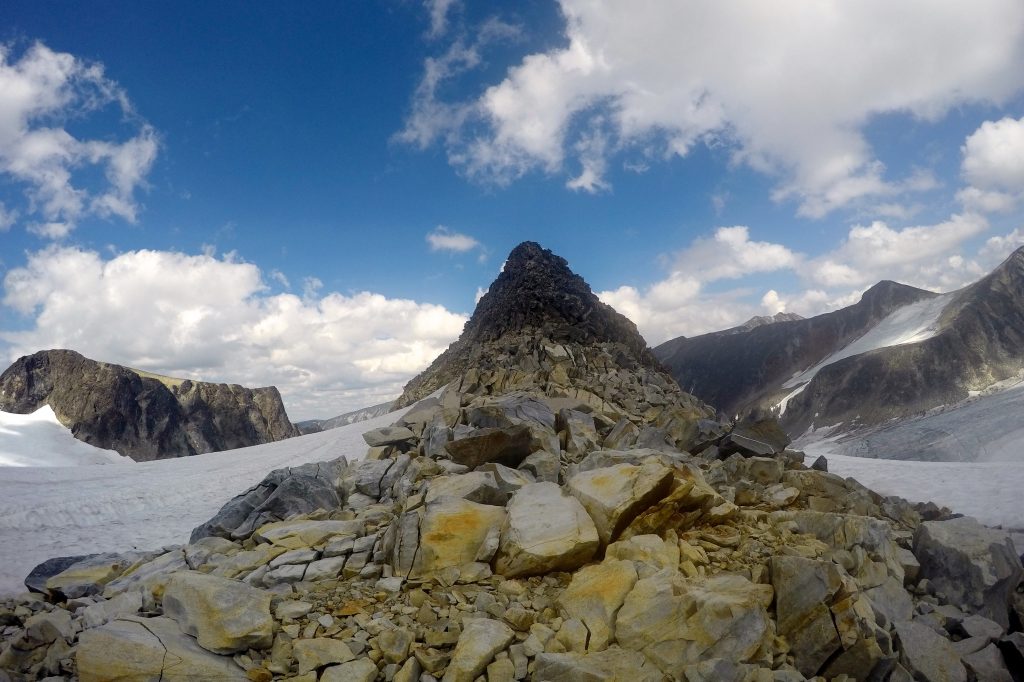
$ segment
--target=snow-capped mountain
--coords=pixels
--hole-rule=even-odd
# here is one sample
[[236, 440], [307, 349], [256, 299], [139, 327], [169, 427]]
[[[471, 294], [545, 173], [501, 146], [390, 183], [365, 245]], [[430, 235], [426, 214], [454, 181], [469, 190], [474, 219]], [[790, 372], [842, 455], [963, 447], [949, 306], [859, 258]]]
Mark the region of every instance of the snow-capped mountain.
[[1018, 429], [998, 427], [993, 421], [1019, 413], [1019, 391], [1002, 392], [1015, 384], [1024, 369], [1024, 248], [1015, 252], [988, 276], [959, 291], [939, 294], [885, 281], [868, 290], [856, 305], [809, 319], [777, 323], [738, 333], [718, 333], [669, 341], [654, 350], [684, 388], [729, 414], [767, 410], [776, 411], [785, 430], [807, 447], [827, 437], [832, 448], [848, 454], [915, 459], [967, 460], [1012, 458], [1024, 453], [1012, 436]]
[[328, 419], [314, 420], [307, 420], [295, 423], [296, 428], [303, 434], [315, 433], [375, 418], [391, 412], [394, 408], [394, 400], [348, 412]]

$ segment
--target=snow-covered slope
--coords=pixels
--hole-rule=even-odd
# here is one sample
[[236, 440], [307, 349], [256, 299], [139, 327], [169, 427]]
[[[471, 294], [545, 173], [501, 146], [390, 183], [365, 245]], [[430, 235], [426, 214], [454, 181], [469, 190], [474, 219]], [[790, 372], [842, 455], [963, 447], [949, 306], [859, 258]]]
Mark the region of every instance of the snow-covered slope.
[[814, 455], [845, 455], [870, 458], [951, 462], [1024, 462], [1024, 380], [1000, 384], [959, 403], [934, 409], [926, 414], [848, 433], [842, 432], [834, 433], [828, 428], [809, 430], [794, 441], [792, 447]]
[[1019, 531], [1024, 530], [1024, 508], [1020, 503], [1020, 492], [1024, 487], [1024, 461], [976, 463], [884, 460], [836, 455], [828, 455], [829, 471], [845, 477], [851, 477], [882, 495], [896, 495], [914, 502], [932, 501], [962, 514], [975, 517], [984, 524]]
[[193, 528], [212, 516], [230, 498], [258, 482], [273, 469], [344, 456], [350, 461], [361, 459], [366, 454], [363, 432], [395, 422], [407, 410], [401, 410], [378, 418], [323, 432], [263, 445], [184, 458], [97, 467], [0, 468], [0, 590], [0, 594], [24, 591], [22, 580], [35, 565], [51, 557], [139, 549], [156, 549], [165, 545], [186, 543]]
[[45, 405], [34, 412], [24, 415], [0, 411], [0, 467], [70, 467], [122, 463], [131, 464], [135, 462], [112, 450], [102, 449], [77, 440], [66, 427], [61, 424], [49, 405]]
[[938, 333], [938, 321], [943, 311], [952, 299], [954, 293], [949, 293], [916, 302], [905, 306], [893, 312], [862, 336], [838, 351], [831, 354], [812, 367], [796, 375], [783, 384], [783, 388], [794, 388], [807, 383], [824, 367], [846, 358], [882, 348], [924, 341]]

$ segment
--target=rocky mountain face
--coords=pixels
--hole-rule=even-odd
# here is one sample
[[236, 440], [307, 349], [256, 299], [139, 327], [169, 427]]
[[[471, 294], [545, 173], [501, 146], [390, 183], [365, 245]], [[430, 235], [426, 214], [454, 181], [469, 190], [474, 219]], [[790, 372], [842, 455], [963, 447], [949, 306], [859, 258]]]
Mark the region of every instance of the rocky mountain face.
[[320, 432], [374, 418], [388, 413], [394, 409], [394, 400], [384, 403], [348, 412], [328, 419], [314, 420], [308, 420], [295, 423], [296, 427], [302, 435]]
[[685, 389], [727, 414], [734, 415], [756, 407], [769, 407], [784, 382], [861, 336], [894, 311], [911, 303], [936, 296], [932, 293], [885, 280], [866, 291], [857, 305], [811, 318], [757, 326], [747, 331], [728, 330], [694, 337], [671, 340], [655, 348], [653, 352]]
[[[0, 607], [4, 642], [0, 665], [31, 677], [77, 674], [83, 682], [104, 679], [181, 679], [442, 682], [534, 680], [722, 681], [803, 680], [1007, 680], [1024, 672], [1023, 602], [1016, 591], [1024, 570], [1006, 534], [937, 508], [880, 496], [853, 481], [827, 473], [824, 461], [807, 467], [770, 420], [739, 425], [717, 423], [703, 404], [677, 389], [630, 337], [609, 338], [599, 319], [587, 338], [545, 335], [565, 324], [556, 290], [539, 304], [516, 302], [525, 315], [499, 333], [467, 326], [474, 343], [455, 343], [446, 359], [409, 384], [408, 393], [439, 393], [416, 403], [390, 426], [366, 432], [366, 459], [350, 463], [342, 459], [277, 471], [231, 500], [182, 546], [153, 552], [56, 559], [35, 569], [26, 584], [38, 593]], [[528, 243], [513, 264], [541, 263], [553, 273], [508, 273], [507, 282], [564, 279], [561, 263]], [[563, 310], [582, 311], [592, 304], [578, 286]]]
[[[848, 431], [922, 414], [936, 407], [954, 404], [995, 383], [1018, 375], [1024, 367], [1024, 248], [977, 283], [935, 302], [931, 330], [918, 340], [894, 338], [887, 343], [881, 329], [890, 327], [899, 332], [899, 316], [906, 316], [908, 325], [913, 322], [911, 305], [936, 298], [936, 294], [888, 282], [876, 285], [854, 306], [806, 320], [774, 324], [742, 333], [719, 333], [667, 342], [654, 351], [686, 389], [730, 414], [784, 407], [780, 420], [788, 433], [797, 436], [811, 427], [838, 426]], [[855, 352], [846, 352], [874, 334], [882, 339], [881, 345], [867, 343]], [[817, 365], [822, 365], [800, 381], [791, 381]]]
[[118, 365], [94, 361], [70, 350], [48, 350], [20, 358], [0, 376], [0, 411], [26, 414], [48, 403], [59, 420], [79, 439], [97, 447], [114, 450], [137, 461], [187, 456], [260, 444], [298, 435], [298, 431], [289, 421], [278, 391], [274, 387], [251, 389], [235, 385], [180, 380], [151, 375]]

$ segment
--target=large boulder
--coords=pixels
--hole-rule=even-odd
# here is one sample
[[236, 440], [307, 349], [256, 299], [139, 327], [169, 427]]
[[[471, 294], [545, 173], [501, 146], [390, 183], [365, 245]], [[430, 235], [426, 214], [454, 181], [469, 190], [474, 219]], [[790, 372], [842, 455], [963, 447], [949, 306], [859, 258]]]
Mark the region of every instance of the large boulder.
[[272, 471], [259, 483], [228, 501], [215, 516], [193, 530], [189, 543], [194, 543], [203, 538], [213, 536], [229, 539], [241, 539], [249, 536], [256, 528], [275, 521], [280, 521], [295, 515], [310, 513], [318, 509], [332, 509], [338, 507], [342, 502], [337, 489], [337, 480], [348, 465], [343, 457], [331, 461], [306, 464], [298, 467], [285, 468]]
[[168, 583], [163, 599], [164, 614], [177, 622], [182, 631], [196, 637], [200, 647], [218, 654], [231, 654], [249, 649], [269, 648], [273, 641], [273, 621], [270, 608], [272, 593], [252, 587], [241, 582], [195, 572], [184, 571], [174, 575]]
[[602, 543], [606, 545], [617, 538], [619, 533], [643, 511], [666, 495], [671, 487], [673, 476], [672, 470], [658, 461], [650, 460], [641, 465], [623, 464], [577, 473], [568, 483], [568, 489], [582, 504], [593, 519]]
[[793, 556], [773, 556], [770, 563], [772, 585], [775, 591], [778, 632], [789, 641], [797, 669], [806, 676], [814, 676], [842, 645], [829, 606], [843, 583], [837, 566], [831, 562], [819, 561]]
[[444, 497], [425, 505], [421, 515], [414, 513], [409, 517], [416, 526], [410, 524], [409, 531], [396, 547], [396, 552], [412, 557], [409, 577], [414, 578], [431, 575], [447, 568], [456, 568], [479, 561], [489, 562], [498, 546], [499, 533], [506, 516], [505, 508], [480, 504], [457, 498]]
[[445, 447], [452, 460], [471, 469], [490, 462], [496, 462], [514, 468], [518, 466], [526, 457], [536, 450], [541, 448], [541, 444], [536, 441], [528, 425], [521, 424], [502, 429], [491, 427], [474, 430], [471, 435], [448, 442]]
[[968, 612], [982, 615], [998, 623], [1005, 629], [1009, 629], [1009, 606], [1012, 593], [1020, 582], [1024, 571], [1011, 539], [1005, 532], [987, 528], [968, 516], [944, 521], [930, 521], [920, 524], [914, 538], [914, 553], [920, 563], [920, 576], [928, 579], [949, 602]]
[[507, 508], [508, 514], [502, 527], [499, 548], [495, 565], [497, 573], [509, 577], [542, 574], [554, 571], [571, 571], [583, 565], [593, 557], [599, 546], [598, 533], [593, 522], [579, 501], [563, 492], [559, 486], [553, 483], [544, 482], [526, 485], [514, 494]]
[[932, 682], [967, 682], [968, 678], [967, 673], [960, 659], [949, 640], [936, 633], [933, 629], [918, 621], [906, 621], [895, 623], [894, 632], [900, 646], [900, 662], [914, 675], [914, 679], [925, 680]]
[[622, 647], [641, 652], [665, 674], [681, 680], [685, 667], [703, 660], [723, 658], [739, 662], [769, 662], [774, 630], [766, 609], [771, 604], [773, 595], [771, 586], [755, 584], [736, 574], [719, 574], [699, 583], [683, 580], [677, 572], [667, 570], [638, 581], [625, 600], [616, 618], [616, 638]]
[[600, 564], [585, 567], [575, 573], [568, 587], [558, 598], [559, 605], [567, 618], [575, 618], [584, 623], [590, 635], [587, 645], [587, 651], [600, 651], [608, 647], [615, 637], [615, 619], [626, 598], [638, 580], [637, 572], [631, 560], [606, 560]]
[[244, 671], [229, 657], [215, 655], [200, 647], [195, 640], [182, 632], [174, 621], [166, 617], [148, 618], [125, 617], [81, 633], [76, 653], [78, 674], [81, 682], [108, 682], [112, 680], [126, 680], [173, 682], [193, 682], [200, 680], [231, 682], [244, 682], [249, 679]]
[[103, 593], [105, 586], [139, 563], [148, 561], [155, 557], [158, 553], [146, 552], [127, 552], [120, 554], [109, 553], [90, 555], [65, 567], [62, 571], [47, 578], [44, 584], [45, 593], [69, 599]]
[[561, 680], [585, 682], [661, 682], [664, 678], [662, 672], [648, 661], [641, 653], [613, 647], [602, 651], [584, 654], [574, 653], [540, 653], [536, 659], [536, 680]]
[[24, 581], [26, 587], [30, 592], [46, 593], [46, 582], [52, 577], [85, 560], [95, 558], [96, 554], [55, 557], [47, 560], [39, 564], [32, 569]]

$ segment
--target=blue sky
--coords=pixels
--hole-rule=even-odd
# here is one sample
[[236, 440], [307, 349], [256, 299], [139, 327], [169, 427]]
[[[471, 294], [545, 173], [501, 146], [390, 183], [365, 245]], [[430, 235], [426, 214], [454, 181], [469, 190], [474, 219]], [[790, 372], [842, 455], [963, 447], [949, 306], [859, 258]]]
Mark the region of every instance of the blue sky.
[[195, 378], [280, 386], [293, 417], [327, 416], [388, 398], [450, 342], [514, 244], [530, 238], [566, 257], [604, 299], [635, 320], [649, 342], [709, 331], [782, 309], [811, 315], [854, 302], [863, 290], [883, 277], [945, 291], [975, 280], [1023, 242], [1020, 226], [1024, 171], [1024, 8], [1015, 0], [823, 3], [693, 2], [682, 1], [477, 3], [460, 0], [386, 1], [288, 5], [258, 3], [5, 2], [0, 11], [0, 278], [0, 352], [9, 360], [45, 347], [72, 347], [92, 357]]

